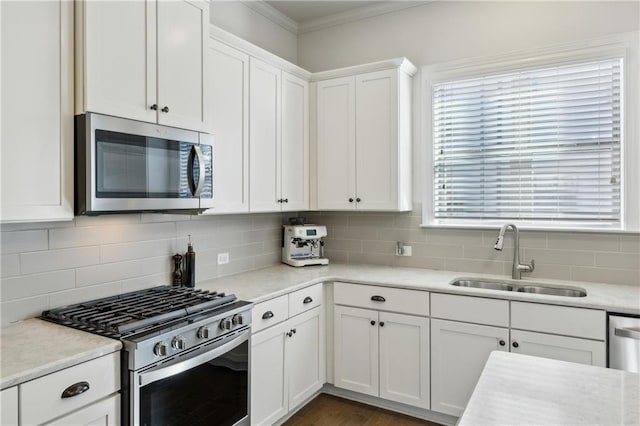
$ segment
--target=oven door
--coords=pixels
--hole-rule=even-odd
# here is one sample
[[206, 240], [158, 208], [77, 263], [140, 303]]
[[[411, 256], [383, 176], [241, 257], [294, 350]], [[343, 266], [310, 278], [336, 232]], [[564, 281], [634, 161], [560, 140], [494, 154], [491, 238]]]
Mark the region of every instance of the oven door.
[[250, 329], [218, 340], [168, 361], [139, 372], [131, 372], [131, 424], [144, 426], [159, 425], [200, 425], [204, 426], [217, 425], [248, 425], [249, 341]]

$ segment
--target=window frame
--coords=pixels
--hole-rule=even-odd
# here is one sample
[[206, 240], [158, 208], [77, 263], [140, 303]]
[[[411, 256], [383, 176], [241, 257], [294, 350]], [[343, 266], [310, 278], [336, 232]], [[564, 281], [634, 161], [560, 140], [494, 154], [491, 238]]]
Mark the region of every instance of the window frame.
[[[638, 57], [640, 41], [640, 32], [636, 31], [607, 37], [560, 45], [548, 48], [522, 51], [488, 57], [467, 59], [448, 63], [423, 66], [421, 71], [422, 125], [422, 147], [421, 158], [424, 162], [422, 177], [422, 227], [477, 229], [492, 229], [507, 222], [514, 223], [523, 229], [553, 231], [577, 231], [615, 233], [637, 233], [640, 229], [640, 142], [638, 138], [638, 104], [640, 97]], [[550, 221], [467, 219], [435, 219], [433, 209], [433, 169], [432, 86], [438, 83], [550, 66], [562, 65], [601, 60], [610, 58], [623, 58], [622, 76], [621, 125], [621, 219], [619, 224], [586, 224], [582, 222]]]

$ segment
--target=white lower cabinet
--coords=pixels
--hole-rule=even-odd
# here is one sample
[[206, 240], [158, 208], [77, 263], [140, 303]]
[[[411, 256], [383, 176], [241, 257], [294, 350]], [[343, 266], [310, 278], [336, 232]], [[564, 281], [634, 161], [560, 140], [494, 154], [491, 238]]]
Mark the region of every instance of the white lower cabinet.
[[252, 336], [251, 369], [251, 405], [250, 416], [252, 425], [271, 425], [320, 389], [324, 383], [323, 371], [324, 363], [322, 338], [324, 329], [322, 322], [321, 307], [316, 307], [275, 326], [266, 329]]
[[346, 389], [426, 409], [429, 408], [429, 339], [428, 318], [341, 306], [335, 306], [334, 313], [335, 386]]
[[511, 330], [511, 352], [571, 362], [604, 367], [606, 366], [606, 349], [604, 341], [597, 341], [586, 339], [515, 330]]
[[461, 415], [472, 393], [478, 379], [491, 352], [495, 350], [508, 351], [509, 329], [491, 326], [479, 325], [445, 320], [431, 319], [431, 410], [455, 416]]
[[0, 424], [4, 426], [13, 426], [18, 425], [18, 387], [16, 386], [5, 389], [0, 392]]
[[120, 424], [120, 395], [113, 395], [113, 396], [92, 404], [73, 413], [47, 424], [51, 426], [66, 426], [70, 425], [79, 426], [116, 426]]

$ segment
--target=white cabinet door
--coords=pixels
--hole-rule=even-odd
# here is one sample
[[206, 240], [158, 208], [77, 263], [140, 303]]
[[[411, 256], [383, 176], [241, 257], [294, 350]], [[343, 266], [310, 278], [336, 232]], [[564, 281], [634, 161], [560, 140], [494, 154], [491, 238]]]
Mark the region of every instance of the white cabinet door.
[[495, 350], [508, 351], [509, 332], [508, 328], [502, 328], [443, 320], [431, 319], [431, 410], [455, 416], [461, 415], [468, 401], [479, 378], [490, 353]]
[[10, 388], [5, 389], [0, 392], [0, 424], [4, 426], [18, 426], [18, 387], [15, 386]]
[[511, 352], [559, 360], [604, 367], [606, 366], [606, 348], [604, 342], [585, 339], [516, 330], [511, 330]]
[[289, 211], [308, 210], [309, 206], [309, 83], [304, 80], [283, 71], [282, 76], [282, 121], [281, 144], [281, 160], [280, 164], [282, 211]]
[[327, 210], [350, 210], [356, 208], [356, 175], [355, 164], [356, 160], [355, 91], [355, 77], [345, 77], [335, 79], [320, 81], [316, 84], [317, 100], [317, 208]]
[[369, 395], [378, 396], [379, 385], [378, 362], [378, 311], [338, 306], [334, 307], [334, 364], [335, 372], [334, 382], [335, 386]]
[[156, 2], [152, 0], [146, 1], [87, 1], [77, 2], [76, 27], [78, 32], [76, 47], [76, 62], [78, 74], [76, 97], [76, 113], [94, 112], [155, 123], [157, 119], [157, 111], [151, 108], [156, 102]]
[[280, 134], [281, 94], [280, 90], [281, 82], [281, 71], [277, 68], [251, 57], [250, 62], [250, 127], [249, 131], [250, 143], [249, 151], [250, 155], [250, 174], [249, 178], [250, 186], [250, 211], [254, 212], [269, 211], [279, 211], [281, 207], [280, 198], [280, 176], [279, 172], [280, 162]]
[[191, 1], [157, 1], [157, 61], [158, 83], [158, 120], [160, 124], [193, 130], [208, 131], [208, 89], [205, 84], [208, 80], [207, 67], [207, 49], [209, 22], [209, 2]]
[[207, 213], [229, 213], [248, 212], [249, 208], [249, 149], [248, 125], [249, 79], [249, 56], [220, 42], [210, 40], [209, 50], [210, 74], [211, 131], [214, 138], [214, 190], [214, 208], [207, 211]]
[[321, 307], [317, 307], [289, 320], [291, 334], [286, 340], [286, 362], [289, 379], [289, 410], [293, 409], [303, 402], [321, 388], [324, 382], [323, 371], [324, 358], [321, 352], [325, 349], [321, 343], [321, 336], [323, 336], [323, 327], [320, 314]]
[[289, 332], [288, 321], [281, 324], [252, 335], [251, 362], [251, 400], [250, 418], [252, 425], [265, 425], [272, 424], [288, 412], [288, 383], [286, 374], [285, 355], [285, 332]]
[[403, 403], [425, 409], [429, 409], [429, 318], [379, 312], [379, 348], [380, 364], [379, 368], [380, 384], [379, 397]]
[[51, 220], [69, 220], [73, 218], [73, 170], [74, 166], [73, 149], [73, 15], [73, 2], [61, 1], [0, 1], [2, 58], [1, 65], [1, 134], [0, 138], [2, 187], [0, 219], [4, 222], [44, 221]]
[[98, 402], [94, 403], [48, 424], [48, 426], [66, 426], [70, 425], [79, 426], [116, 426], [120, 424], [120, 410], [121, 406], [119, 393], [117, 394]]
[[396, 69], [356, 75], [356, 106], [355, 110], [356, 134], [356, 184], [357, 208], [371, 210], [398, 210], [398, 86]]

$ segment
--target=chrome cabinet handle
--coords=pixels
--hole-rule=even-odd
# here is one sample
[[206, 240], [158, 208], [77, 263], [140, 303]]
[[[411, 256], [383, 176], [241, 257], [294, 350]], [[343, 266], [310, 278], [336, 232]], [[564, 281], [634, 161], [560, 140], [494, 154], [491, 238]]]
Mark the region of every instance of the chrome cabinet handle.
[[274, 317], [274, 313], [271, 311], [267, 311], [262, 315], [262, 319], [266, 320]]
[[640, 340], [640, 328], [615, 328], [614, 332], [616, 336], [629, 338], [637, 340]]
[[307, 304], [312, 302], [314, 300], [310, 297], [308, 296], [304, 298], [303, 303], [303, 304]]
[[384, 302], [387, 300], [383, 297], [378, 295], [373, 295], [375, 296], [371, 296], [371, 300], [373, 301], [380, 302]]
[[61, 399], [70, 398], [82, 394], [90, 389], [89, 383], [85, 381], [82, 381], [71, 385], [65, 389], [61, 395]]
[[[200, 146], [194, 144], [189, 155], [188, 164], [189, 185], [193, 196], [196, 197], [200, 195], [203, 189], [205, 177], [205, 170], [204, 157]], [[195, 176], [194, 172], [195, 170], [193, 166], [195, 157], [199, 158], [198, 159], [198, 169], [199, 175], [197, 185], [195, 182]]]

